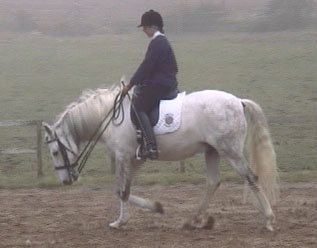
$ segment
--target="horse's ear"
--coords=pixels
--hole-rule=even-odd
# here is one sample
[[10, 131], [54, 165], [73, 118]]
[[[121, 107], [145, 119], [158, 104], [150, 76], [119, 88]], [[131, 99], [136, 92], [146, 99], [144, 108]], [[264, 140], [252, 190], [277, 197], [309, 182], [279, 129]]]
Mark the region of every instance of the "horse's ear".
[[48, 123], [44, 122], [42, 122], [42, 125], [45, 130], [46, 133], [51, 136], [52, 134], [52, 130], [50, 129], [52, 129], [50, 125]]

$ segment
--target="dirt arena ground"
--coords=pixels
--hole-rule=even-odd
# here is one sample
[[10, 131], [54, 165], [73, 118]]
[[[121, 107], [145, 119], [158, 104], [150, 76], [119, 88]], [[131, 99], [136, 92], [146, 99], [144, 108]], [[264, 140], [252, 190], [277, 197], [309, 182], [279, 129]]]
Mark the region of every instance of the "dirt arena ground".
[[99, 247], [166, 247], [170, 248], [187, 247], [266, 247], [302, 247], [317, 247], [317, 183], [281, 184], [281, 201], [274, 209], [277, 219], [275, 226], [275, 232], [271, 233], [263, 229], [263, 216], [249, 204], [242, 204], [242, 185], [225, 183], [220, 186], [210, 207], [216, 222], [213, 230], [182, 230], [182, 225], [186, 218], [190, 216], [200, 198], [203, 187], [202, 185], [152, 186], [135, 186], [133, 191], [136, 195], [160, 201], [165, 206], [165, 215], [160, 215], [149, 213], [131, 206], [130, 211], [132, 217], [129, 223], [121, 230], [113, 230], [108, 227], [108, 223], [114, 220], [118, 213], [118, 205], [112, 189], [89, 189], [74, 186], [50, 190], [0, 190], [0, 247]]

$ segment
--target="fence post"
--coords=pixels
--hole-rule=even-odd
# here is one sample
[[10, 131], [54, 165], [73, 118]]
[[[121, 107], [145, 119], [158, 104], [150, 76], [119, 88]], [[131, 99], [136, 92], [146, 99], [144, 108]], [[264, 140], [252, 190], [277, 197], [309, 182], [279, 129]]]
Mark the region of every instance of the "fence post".
[[37, 133], [37, 165], [38, 169], [37, 172], [37, 176], [39, 177], [43, 176], [42, 165], [42, 121], [37, 121], [36, 125]]
[[185, 173], [185, 160], [181, 160], [183, 161], [180, 161], [180, 173]]
[[111, 166], [110, 171], [111, 175], [115, 174], [115, 159], [112, 155], [111, 158]]

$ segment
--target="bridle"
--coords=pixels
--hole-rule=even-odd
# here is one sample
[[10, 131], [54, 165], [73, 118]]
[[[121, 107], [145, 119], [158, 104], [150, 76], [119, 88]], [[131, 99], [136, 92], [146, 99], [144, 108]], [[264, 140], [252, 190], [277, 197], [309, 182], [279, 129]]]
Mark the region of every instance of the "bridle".
[[[70, 182], [77, 180], [81, 172], [87, 161], [95, 146], [110, 123], [113, 122], [116, 127], [122, 124], [124, 120], [124, 114], [123, 107], [122, 103], [124, 99], [119, 92], [114, 101], [114, 104], [111, 110], [107, 114], [98, 126], [90, 139], [82, 151], [78, 156], [73, 150], [65, 145], [60, 139], [55, 132], [54, 135], [55, 138], [47, 141], [46, 143], [49, 144], [53, 142], [57, 142], [60, 151], [64, 162], [64, 166], [55, 166], [55, 170], [67, 170], [69, 176]], [[67, 151], [71, 153], [77, 157], [74, 163], [70, 163]], [[102, 126], [106, 121], [110, 115], [112, 115], [104, 127]], [[122, 111], [122, 120], [118, 121], [120, 114]]]
[[54, 136], [56, 137], [46, 142], [46, 144], [51, 144], [49, 143], [57, 142], [58, 146], [62, 156], [64, 162], [64, 166], [55, 166], [55, 170], [67, 170], [69, 178], [70, 178], [71, 182], [73, 181], [71, 180], [77, 180], [79, 175], [78, 171], [74, 170], [74, 168], [76, 168], [78, 164], [78, 160], [71, 164], [67, 152], [69, 152], [76, 156], [76, 153], [70, 148], [65, 145], [60, 139], [55, 132]]

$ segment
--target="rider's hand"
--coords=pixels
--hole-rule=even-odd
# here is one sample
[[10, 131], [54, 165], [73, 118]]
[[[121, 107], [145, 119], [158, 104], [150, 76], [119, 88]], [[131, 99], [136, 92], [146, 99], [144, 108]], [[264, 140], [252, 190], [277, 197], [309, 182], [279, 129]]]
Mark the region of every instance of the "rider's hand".
[[130, 84], [129, 84], [125, 86], [124, 87], [121, 92], [121, 95], [124, 96], [126, 95], [131, 88]]

